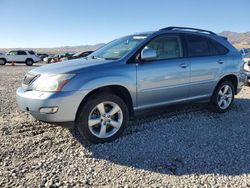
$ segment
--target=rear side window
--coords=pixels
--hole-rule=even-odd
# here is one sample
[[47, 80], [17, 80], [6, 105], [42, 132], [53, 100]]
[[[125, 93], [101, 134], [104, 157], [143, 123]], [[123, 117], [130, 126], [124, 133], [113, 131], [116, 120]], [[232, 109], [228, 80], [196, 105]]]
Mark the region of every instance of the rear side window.
[[190, 57], [199, 57], [208, 56], [225, 55], [229, 51], [226, 47], [221, 44], [213, 39], [207, 37], [195, 35], [186, 35], [186, 39], [188, 55]]
[[211, 55], [226, 55], [224, 54], [228, 53], [229, 50], [221, 44], [216, 41], [212, 39], [209, 39], [209, 43], [210, 51]]
[[25, 51], [18, 51], [17, 55], [27, 55]]
[[199, 36], [193, 35], [187, 35], [186, 38], [188, 54], [189, 57], [196, 57], [209, 56], [210, 54], [209, 45], [206, 37]]
[[36, 54], [32, 51], [28, 51], [30, 55], [34, 55]]

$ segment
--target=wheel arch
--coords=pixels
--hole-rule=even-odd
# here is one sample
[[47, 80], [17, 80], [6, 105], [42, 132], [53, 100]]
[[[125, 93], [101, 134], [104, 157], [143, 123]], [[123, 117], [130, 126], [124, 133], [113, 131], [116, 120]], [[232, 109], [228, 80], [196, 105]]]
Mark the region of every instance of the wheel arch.
[[83, 99], [78, 107], [76, 115], [75, 120], [77, 120], [79, 115], [80, 110], [84, 104], [85, 104], [87, 100], [99, 94], [100, 93], [111, 93], [116, 95], [122, 99], [125, 103], [127, 106], [129, 111], [129, 115], [132, 116], [134, 115], [133, 104], [132, 96], [127, 88], [121, 85], [105, 85], [107, 86], [102, 86], [94, 89], [87, 94]]
[[235, 94], [237, 94], [238, 82], [238, 77], [234, 74], [227, 74], [229, 75], [224, 75], [218, 82], [215, 88], [214, 89], [213, 94], [215, 91], [219, 86], [222, 82], [226, 81], [230, 81], [233, 85], [235, 90]]
[[8, 60], [4, 57], [0, 57], [1, 60], [5, 60], [6, 63], [7, 61]]
[[29, 57], [27, 58], [26, 58], [25, 62], [29, 61], [27, 60], [32, 60], [33, 63], [35, 61], [31, 58]]

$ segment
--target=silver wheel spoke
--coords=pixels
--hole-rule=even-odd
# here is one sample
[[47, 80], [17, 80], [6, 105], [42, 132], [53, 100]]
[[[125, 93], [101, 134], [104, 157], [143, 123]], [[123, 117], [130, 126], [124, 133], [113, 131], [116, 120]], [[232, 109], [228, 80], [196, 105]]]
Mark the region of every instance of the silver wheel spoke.
[[106, 126], [102, 124], [101, 125], [100, 132], [99, 133], [99, 137], [103, 138], [104, 137], [106, 136]]
[[121, 124], [121, 123], [117, 121], [111, 120], [110, 123], [111, 126], [117, 129], [119, 129]]
[[115, 105], [108, 114], [108, 115], [112, 116], [118, 112], [120, 111], [120, 107], [117, 105]]
[[104, 115], [105, 113], [104, 103], [101, 103], [97, 105], [97, 108], [101, 115]]
[[101, 122], [101, 119], [99, 118], [95, 118], [97, 119], [91, 119], [88, 121], [89, 125], [89, 126], [93, 126]]
[[224, 96], [228, 97], [226, 98], [232, 98], [232, 94], [228, 94]]
[[219, 94], [221, 97], [223, 94], [223, 93], [220, 89]]
[[224, 89], [223, 94], [226, 94], [228, 92], [229, 86], [227, 85], [225, 85]]
[[223, 100], [220, 100], [218, 103], [220, 107], [221, 107], [221, 106], [223, 102]]
[[222, 107], [225, 107], [226, 103], [227, 104], [225, 100], [222, 100]]

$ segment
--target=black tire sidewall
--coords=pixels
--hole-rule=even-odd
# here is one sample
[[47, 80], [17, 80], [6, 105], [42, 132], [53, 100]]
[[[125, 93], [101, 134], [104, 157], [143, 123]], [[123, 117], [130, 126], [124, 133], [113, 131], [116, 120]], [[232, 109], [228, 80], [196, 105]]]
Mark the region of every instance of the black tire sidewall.
[[[32, 66], [34, 62], [32, 59], [27, 59], [25, 62], [27, 66]], [[27, 62], [31, 61], [33, 63], [30, 64]]]
[[[127, 106], [122, 99], [117, 96], [113, 94], [106, 93], [104, 94], [100, 94], [88, 99], [86, 103], [84, 104], [80, 110], [80, 112], [76, 124], [77, 122], [77, 128], [81, 135], [89, 141], [96, 144], [99, 143], [110, 142], [116, 139], [121, 135], [125, 128], [128, 122], [129, 116], [128, 108]], [[121, 108], [123, 115], [123, 121], [121, 126], [119, 130], [112, 136], [108, 138], [99, 138], [92, 134], [88, 126], [88, 118], [90, 113], [94, 107], [102, 102], [106, 102], [104, 101], [108, 101], [116, 103]]]
[[5, 65], [7, 62], [5, 59], [0, 59], [0, 60], [4, 60], [4, 63], [2, 64], [0, 62], [0, 65]]
[[[214, 92], [214, 93], [212, 97], [211, 101], [214, 111], [221, 113], [224, 113], [230, 109], [234, 102], [235, 92], [235, 88], [231, 82], [229, 81], [225, 81], [223, 82], [218, 86]], [[218, 98], [219, 92], [223, 86], [224, 86], [227, 85], [231, 87], [232, 91], [232, 100], [230, 105], [225, 109], [221, 109], [218, 104]]]

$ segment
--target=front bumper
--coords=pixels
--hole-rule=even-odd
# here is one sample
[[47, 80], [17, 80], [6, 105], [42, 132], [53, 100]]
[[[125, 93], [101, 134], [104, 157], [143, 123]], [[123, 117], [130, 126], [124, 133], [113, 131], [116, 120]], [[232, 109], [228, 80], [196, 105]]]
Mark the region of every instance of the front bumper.
[[[52, 123], [69, 122], [75, 121], [76, 114], [79, 106], [81, 102], [86, 95], [88, 91], [69, 91], [52, 93], [52, 92], [30, 91], [26, 91], [21, 87], [19, 87], [16, 92], [17, 102], [22, 111], [26, 111], [30, 113], [34, 118], [39, 120]], [[43, 107], [58, 107], [58, 109], [56, 113], [50, 114], [41, 113], [39, 109]]]

